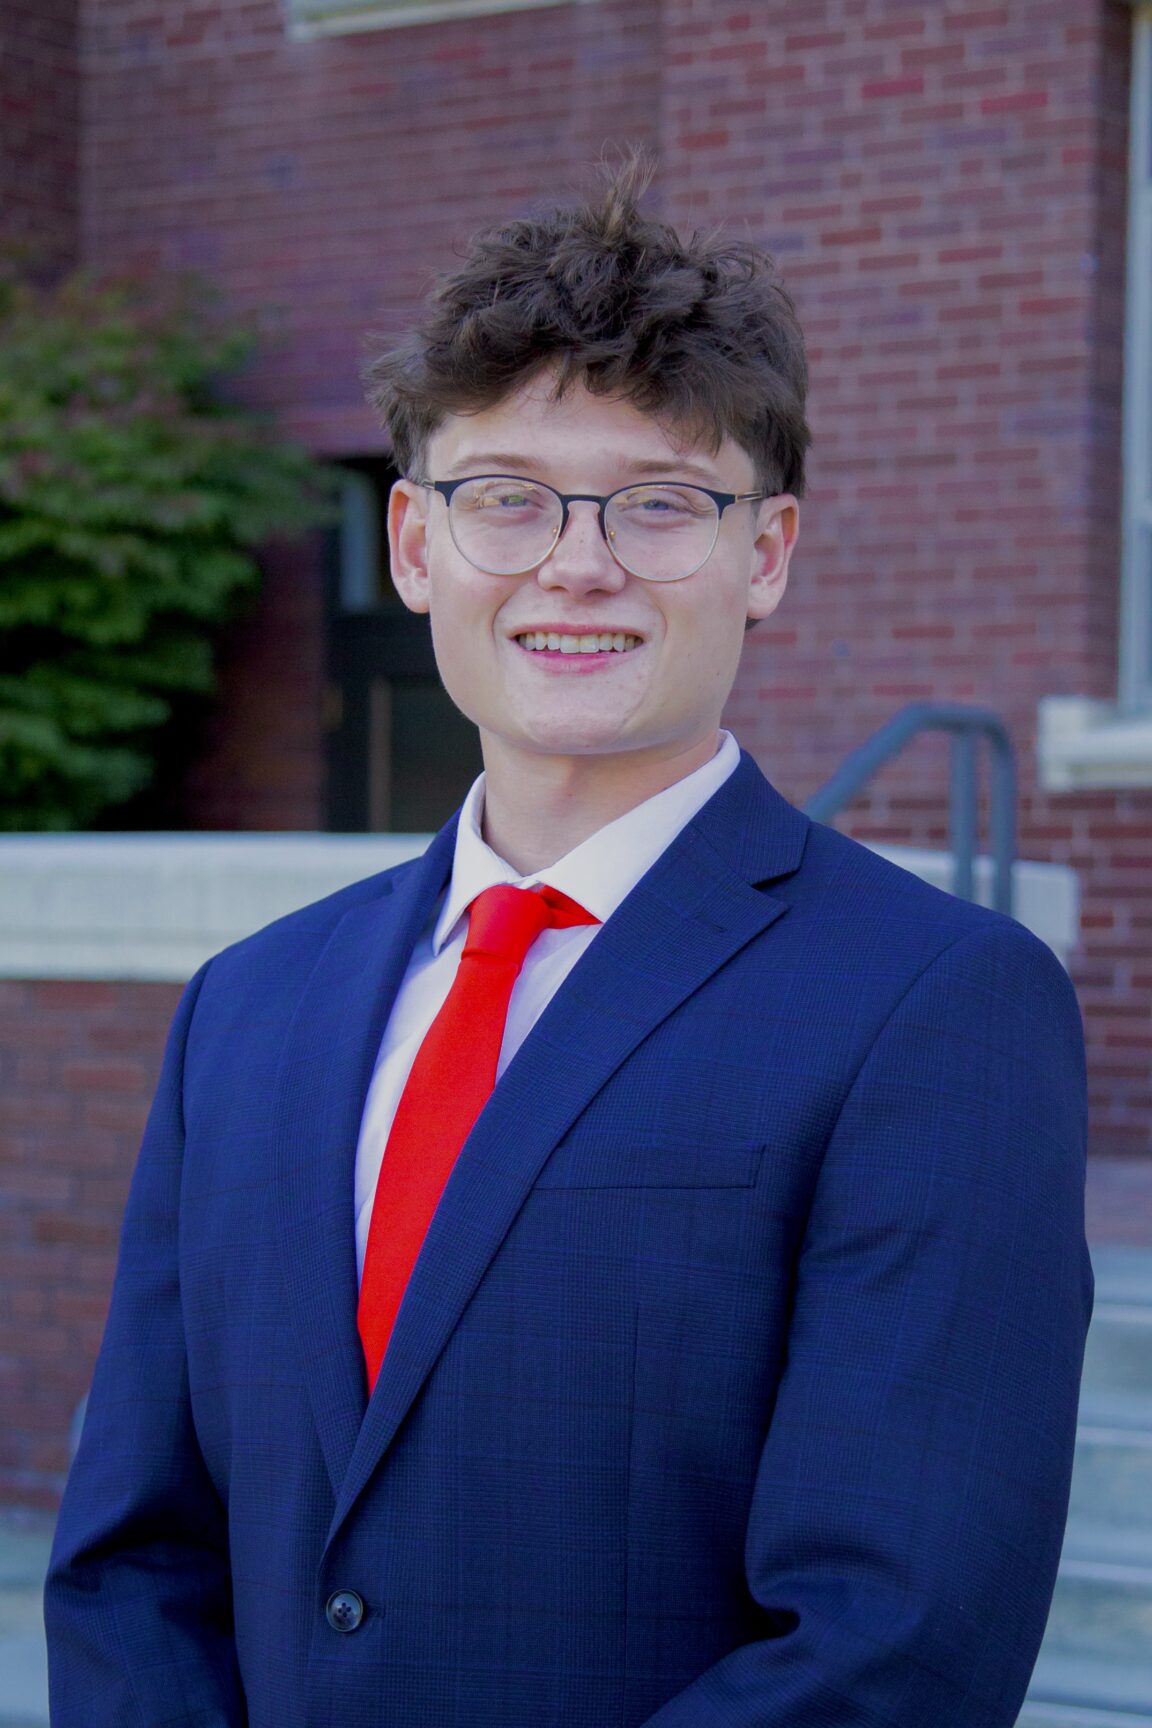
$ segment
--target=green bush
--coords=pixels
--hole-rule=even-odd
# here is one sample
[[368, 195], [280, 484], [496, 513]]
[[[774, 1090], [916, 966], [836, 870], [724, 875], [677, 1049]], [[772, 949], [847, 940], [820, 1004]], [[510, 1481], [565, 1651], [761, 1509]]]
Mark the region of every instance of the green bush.
[[261, 341], [256, 322], [224, 325], [208, 287], [192, 276], [146, 283], [75, 274], [51, 288], [35, 288], [10, 268], [0, 270], [0, 830], [72, 830], [137, 794], [150, 783], [175, 703], [213, 688], [213, 637], [259, 579], [253, 550], [273, 535], [297, 534], [333, 518], [332, 477], [306, 451], [276, 439], [267, 421], [229, 400], [228, 386]]

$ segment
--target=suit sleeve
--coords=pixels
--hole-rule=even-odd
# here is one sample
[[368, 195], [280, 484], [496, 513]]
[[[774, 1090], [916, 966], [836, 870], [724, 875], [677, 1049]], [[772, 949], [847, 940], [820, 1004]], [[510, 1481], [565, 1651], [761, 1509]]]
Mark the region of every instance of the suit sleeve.
[[247, 1719], [233, 1638], [226, 1516], [198, 1448], [190, 1411], [178, 1272], [178, 1222], [184, 1130], [182, 1092], [185, 1045], [205, 968], [189, 984], [174, 1020], [125, 1215], [112, 1302], [77, 1455], [64, 1496], [45, 1593], [52, 1728], [241, 1728]]
[[747, 1529], [745, 1575], [766, 1636], [736, 1648], [648, 1719], [648, 1728], [1013, 1728], [1027, 1687], [1049, 1610], [1066, 1517], [1084, 1342], [1093, 1298], [1083, 1221], [1086, 1114], [1083, 1037], [1076, 997], [1059, 961], [1021, 926], [992, 920], [947, 948], [907, 991], [867, 1054], [828, 1141], [798, 1268], [788, 1359], [760, 1463]]

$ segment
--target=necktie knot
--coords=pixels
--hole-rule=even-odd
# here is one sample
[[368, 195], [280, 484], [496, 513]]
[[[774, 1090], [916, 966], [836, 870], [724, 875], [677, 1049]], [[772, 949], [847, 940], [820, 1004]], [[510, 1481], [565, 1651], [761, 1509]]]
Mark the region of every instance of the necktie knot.
[[472, 903], [469, 915], [469, 930], [461, 959], [483, 954], [509, 962], [519, 968], [532, 944], [545, 928], [558, 928], [599, 922], [596, 918], [568, 896], [550, 887], [532, 890], [501, 884], [483, 890]]

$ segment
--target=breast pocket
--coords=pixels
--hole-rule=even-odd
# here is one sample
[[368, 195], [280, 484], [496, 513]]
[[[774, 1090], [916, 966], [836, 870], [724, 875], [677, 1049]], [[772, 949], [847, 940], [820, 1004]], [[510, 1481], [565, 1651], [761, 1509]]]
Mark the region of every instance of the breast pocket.
[[622, 1137], [604, 1141], [574, 1138], [561, 1144], [544, 1166], [534, 1186], [539, 1189], [746, 1188], [756, 1183], [764, 1148], [762, 1144], [710, 1145], [691, 1143], [651, 1145], [625, 1141]]

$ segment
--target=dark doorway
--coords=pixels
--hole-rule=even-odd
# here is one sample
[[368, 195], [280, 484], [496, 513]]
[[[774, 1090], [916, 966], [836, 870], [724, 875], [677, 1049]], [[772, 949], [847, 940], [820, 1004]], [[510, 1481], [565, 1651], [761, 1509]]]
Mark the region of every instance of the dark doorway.
[[347, 459], [340, 526], [331, 533], [328, 582], [328, 683], [326, 706], [328, 745], [328, 827], [331, 831], [426, 833], [438, 829], [461, 801], [482, 766], [478, 733], [448, 699], [437, 674], [427, 618], [407, 611], [390, 581], [385, 523], [387, 496], [397, 472], [384, 458]]

